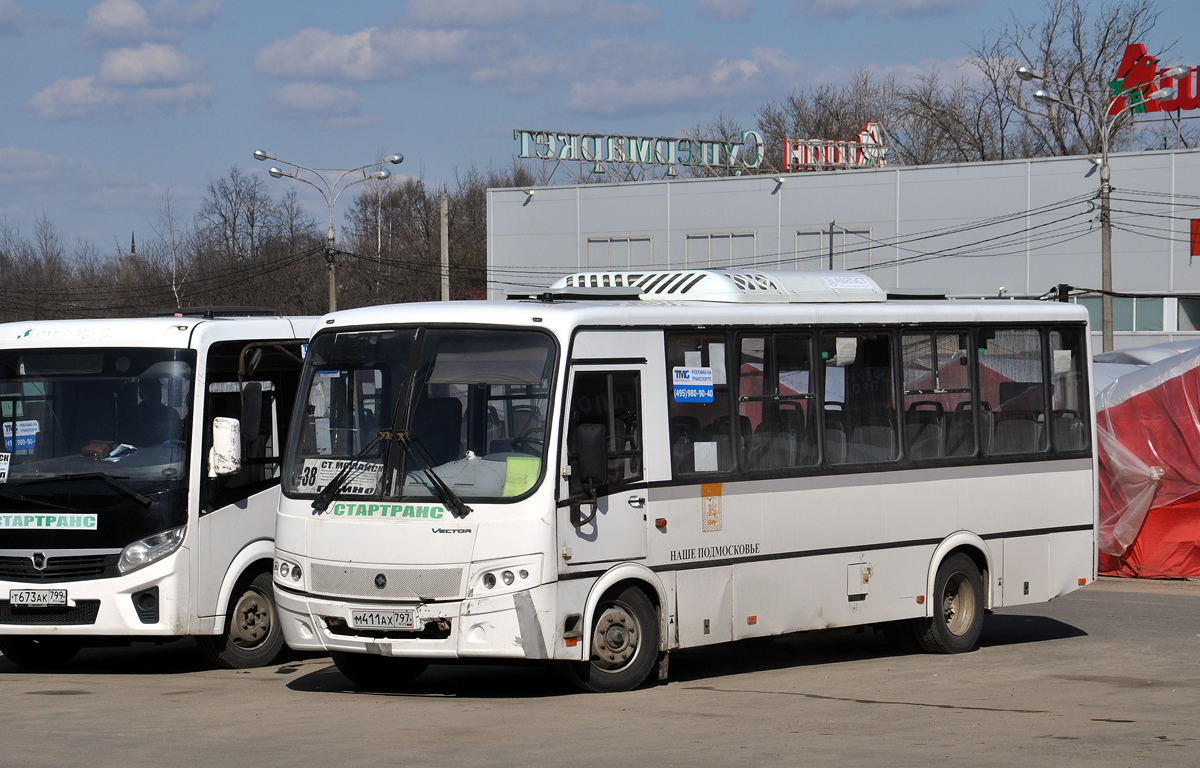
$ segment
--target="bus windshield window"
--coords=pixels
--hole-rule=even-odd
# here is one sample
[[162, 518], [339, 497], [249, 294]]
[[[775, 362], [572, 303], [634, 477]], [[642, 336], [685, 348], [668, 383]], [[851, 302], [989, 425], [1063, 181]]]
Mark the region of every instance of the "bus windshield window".
[[194, 351], [128, 348], [119, 349], [0, 351], [0, 417], [3, 421], [4, 452], [8, 457], [8, 485], [69, 475], [100, 473], [127, 479], [141, 491], [154, 491], [182, 483], [187, 471], [186, 449], [192, 405]]
[[[409, 421], [410, 431], [440, 478], [463, 498], [485, 500], [519, 496], [532, 489], [540, 478], [545, 455], [554, 346], [550, 336], [532, 331], [466, 329], [460, 330], [431, 330], [425, 337]], [[403, 497], [432, 497], [436, 494], [416, 462], [407, 461]]]
[[342, 493], [373, 495], [381, 473], [386, 446], [375, 439], [379, 431], [392, 428], [394, 406], [408, 378], [416, 339], [415, 329], [325, 333], [317, 335], [309, 345], [299, 404], [299, 421], [291, 436], [291, 470], [285, 476], [285, 489], [292, 492], [317, 493], [346, 466], [348, 460], [370, 446], [348, 477]]
[[[554, 361], [554, 341], [542, 332], [480, 329], [429, 329], [419, 341], [415, 329], [319, 334], [309, 347], [309, 362], [302, 387], [302, 412], [285, 481], [289, 493], [316, 494], [360, 452], [371, 446], [352, 467], [339, 496], [373, 496], [382, 492], [380, 481], [385, 460], [399, 447], [376, 439], [380, 430], [407, 429], [420, 456], [402, 456], [405, 475], [402, 497], [436, 498], [422, 461], [463, 499], [485, 500], [519, 496], [532, 489], [541, 475], [546, 441], [549, 390]], [[410, 377], [413, 381], [412, 391], [403, 391]], [[397, 400], [405, 398], [397, 414]]]

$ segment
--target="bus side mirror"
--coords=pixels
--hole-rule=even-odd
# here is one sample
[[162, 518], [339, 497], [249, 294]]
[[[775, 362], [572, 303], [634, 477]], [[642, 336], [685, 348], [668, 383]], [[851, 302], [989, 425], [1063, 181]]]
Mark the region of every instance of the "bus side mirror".
[[262, 386], [260, 382], [246, 382], [242, 388], [242, 406], [240, 418], [240, 424], [241, 434], [248, 440], [254, 440], [259, 436], [262, 416]]
[[212, 478], [234, 474], [241, 470], [242, 451], [241, 440], [241, 426], [239, 420], [225, 417], [215, 417], [212, 426], [212, 442], [209, 454], [209, 469], [208, 476]]
[[[590, 499], [571, 499], [571, 522], [577, 527], [587, 524], [594, 519], [598, 509], [597, 487], [603, 484], [607, 478], [608, 466], [605, 427], [599, 424], [581, 424], [576, 427], [575, 440], [577, 459], [576, 469], [582, 490], [590, 495]], [[591, 504], [591, 513], [585, 516], [581, 509], [584, 504]]]

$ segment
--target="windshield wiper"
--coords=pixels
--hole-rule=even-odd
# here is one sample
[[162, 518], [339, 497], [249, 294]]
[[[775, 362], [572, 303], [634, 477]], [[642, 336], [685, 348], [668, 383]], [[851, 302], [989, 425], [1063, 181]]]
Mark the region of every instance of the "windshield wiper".
[[397, 440], [408, 454], [414, 457], [440, 500], [460, 517], [464, 517], [473, 510], [433, 471], [431, 462], [419, 439], [410, 432], [379, 431], [376, 436], [351, 458], [339, 472], [318, 494], [312, 503], [313, 514], [318, 515], [324, 513], [333, 499], [341, 490], [356, 464], [373, 448], [381, 441]]
[[352, 457], [348, 459], [345, 465], [317, 495], [311, 505], [314, 516], [324, 513], [333, 499], [341, 490], [356, 464], [385, 437], [385, 433], [380, 432]]
[[0, 498], [4, 498], [23, 502], [51, 509], [64, 510], [71, 510], [68, 507], [53, 503], [31, 498], [15, 493], [3, 490], [0, 490]]
[[149, 507], [157, 501], [144, 495], [121, 481], [129, 478], [125, 476], [116, 477], [103, 472], [90, 472], [35, 478], [22, 482], [22, 485], [59, 481], [69, 481], [95, 479], [101, 480], [136, 501], [144, 507]]
[[407, 453], [415, 458], [441, 501], [456, 513], [458, 517], [464, 517], [472, 511], [432, 468], [432, 463], [419, 438], [410, 432], [398, 432], [388, 436], [395, 438], [405, 448]]

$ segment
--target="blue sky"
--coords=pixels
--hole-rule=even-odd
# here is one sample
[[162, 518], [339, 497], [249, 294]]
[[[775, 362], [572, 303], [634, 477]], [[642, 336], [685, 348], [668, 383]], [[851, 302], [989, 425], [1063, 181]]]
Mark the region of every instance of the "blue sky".
[[[396, 170], [435, 183], [451, 179], [456, 168], [508, 164], [514, 152], [513, 128], [673, 136], [722, 112], [751, 124], [755, 106], [802, 86], [844, 81], [862, 67], [906, 77], [936, 67], [951, 77], [985, 31], [1001, 29], [1012, 17], [1031, 22], [1042, 17], [1038, 0], [674, 0], [411, 0], [396, 2], [106, 0], [96, 3], [0, 0], [0, 219], [30, 235], [36, 218], [44, 213], [67, 239], [86, 238], [108, 253], [134, 229], [147, 235], [169, 191], [178, 212], [190, 218], [210, 181], [236, 166], [265, 176], [277, 198], [291, 181], [270, 179], [250, 154], [256, 149], [318, 168], [349, 168], [398, 151], [407, 158]], [[1147, 46], [1153, 52], [1175, 42], [1175, 54], [1192, 64], [1200, 57], [1200, 3], [1179, 1], [1159, 4], [1165, 15]], [[301, 187], [300, 198], [321, 222], [327, 211], [314, 191]]]

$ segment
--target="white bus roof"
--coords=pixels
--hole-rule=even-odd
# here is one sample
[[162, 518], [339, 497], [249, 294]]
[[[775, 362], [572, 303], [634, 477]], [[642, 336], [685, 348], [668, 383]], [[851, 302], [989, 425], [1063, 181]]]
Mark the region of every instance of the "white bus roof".
[[[139, 347], [187, 349], [192, 341], [194, 330], [204, 327], [227, 329], [237, 328], [236, 337], [248, 339], [265, 338], [308, 338], [316, 321], [314, 317], [256, 316], [234, 316], [207, 318], [192, 316], [176, 317], [51, 320], [38, 320], [0, 324], [0, 348], [15, 349], [85, 347]], [[228, 331], [221, 336], [229, 339]]]
[[730, 303], [815, 303], [882, 302], [887, 298], [886, 292], [871, 278], [854, 271], [806, 271], [714, 270], [684, 269], [680, 270], [645, 270], [580, 272], [564, 277], [550, 286], [549, 293], [572, 288], [631, 288], [640, 290], [640, 298], [647, 301], [678, 300]]
[[428, 302], [368, 307], [327, 314], [313, 329], [398, 325], [403, 324], [549, 327], [566, 339], [573, 328], [582, 326], [633, 327], [756, 325], [811, 325], [897, 324], [1062, 322], [1079, 323], [1089, 318], [1085, 306], [1054, 302], [1006, 300], [944, 300], [861, 303], [794, 303], [780, 304], [664, 301], [647, 301], [643, 298], [614, 301], [600, 300], [536, 300]]

